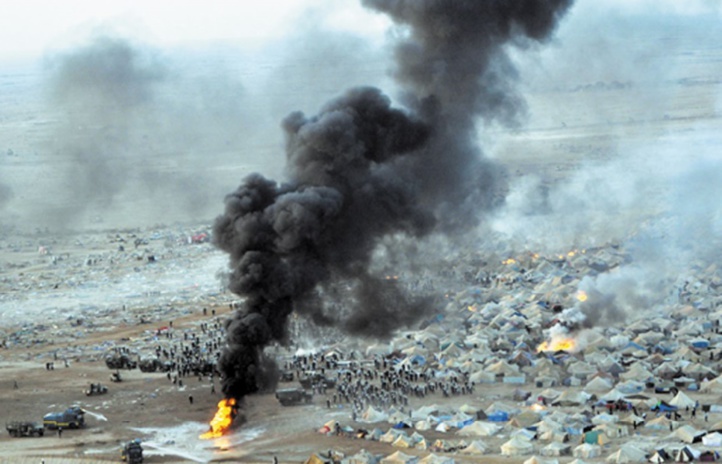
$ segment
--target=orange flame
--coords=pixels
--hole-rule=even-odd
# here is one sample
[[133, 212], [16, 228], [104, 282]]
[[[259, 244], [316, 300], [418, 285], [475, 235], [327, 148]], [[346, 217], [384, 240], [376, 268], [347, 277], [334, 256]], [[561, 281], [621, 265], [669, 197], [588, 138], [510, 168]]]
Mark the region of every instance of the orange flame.
[[508, 259], [502, 261], [502, 264], [506, 265], [515, 264], [517, 262], [516, 260], [512, 258], [508, 258]]
[[577, 293], [576, 297], [578, 301], [583, 302], [587, 300], [588, 298], [588, 296], [586, 292], [582, 290], [579, 290]]
[[199, 438], [204, 439], [208, 439], [217, 438], [223, 436], [230, 427], [235, 416], [236, 402], [234, 398], [222, 399], [218, 404], [218, 409], [210, 423], [210, 428], [208, 432], [201, 434]]
[[576, 346], [576, 341], [572, 338], [554, 338], [551, 340], [542, 342], [537, 349], [538, 354], [539, 352], [560, 351], [560, 350], [567, 351], [573, 351]]

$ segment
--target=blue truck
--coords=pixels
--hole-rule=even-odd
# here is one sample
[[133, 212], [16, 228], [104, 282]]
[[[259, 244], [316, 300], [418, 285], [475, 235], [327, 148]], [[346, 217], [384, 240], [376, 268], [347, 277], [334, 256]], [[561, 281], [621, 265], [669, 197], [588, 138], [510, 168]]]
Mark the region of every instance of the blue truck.
[[62, 412], [53, 412], [46, 414], [43, 418], [43, 424], [45, 428], [52, 429], [56, 429], [60, 427], [64, 429], [73, 429], [80, 428], [85, 426], [84, 410], [77, 406], [72, 406]]

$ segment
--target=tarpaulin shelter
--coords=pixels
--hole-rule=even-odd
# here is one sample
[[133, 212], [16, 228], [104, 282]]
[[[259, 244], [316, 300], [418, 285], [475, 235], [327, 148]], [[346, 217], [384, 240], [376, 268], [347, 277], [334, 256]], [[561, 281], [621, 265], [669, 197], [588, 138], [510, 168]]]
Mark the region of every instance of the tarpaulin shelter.
[[505, 422], [509, 420], [509, 415], [507, 412], [501, 411], [496, 411], [489, 414], [487, 414], [487, 420], [494, 422]]
[[602, 430], [593, 430], [583, 434], [583, 441], [585, 444], [598, 445], [603, 445], [609, 442], [607, 437]]

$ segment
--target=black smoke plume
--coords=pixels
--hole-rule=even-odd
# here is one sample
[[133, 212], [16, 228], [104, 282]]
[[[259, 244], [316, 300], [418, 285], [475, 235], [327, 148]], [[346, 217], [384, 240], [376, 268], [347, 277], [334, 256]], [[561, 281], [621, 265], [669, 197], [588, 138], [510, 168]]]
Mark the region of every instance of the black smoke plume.
[[[256, 174], [247, 177], [239, 188], [226, 198], [225, 213], [216, 219], [214, 230], [215, 245], [230, 254], [230, 290], [244, 298], [244, 305], [229, 324], [228, 346], [220, 361], [224, 395], [240, 398], [267, 386], [273, 366], [263, 357], [263, 348], [272, 341], [287, 342], [286, 322], [293, 310], [310, 316], [316, 323], [333, 325], [349, 333], [384, 337], [400, 326], [411, 324], [431, 309], [431, 299], [406, 295], [400, 287], [369, 270], [373, 252], [382, 239], [391, 236], [423, 237], [436, 232], [462, 231], [478, 223], [481, 213], [493, 206], [495, 192], [499, 190], [500, 169], [482, 156], [475, 137], [477, 121], [514, 123], [524, 100], [514, 91], [514, 69], [503, 48], [507, 43], [521, 46], [546, 39], [572, 0], [497, 0], [493, 1], [415, 0], [363, 0], [364, 5], [390, 15], [402, 28], [403, 39], [396, 49], [396, 79], [402, 91], [403, 109], [393, 107], [389, 98], [375, 88], [354, 88], [328, 104], [313, 118], [294, 112], [283, 121], [287, 142], [287, 183], [279, 184]], [[329, 311], [328, 295], [338, 295], [343, 288], [339, 312]]]

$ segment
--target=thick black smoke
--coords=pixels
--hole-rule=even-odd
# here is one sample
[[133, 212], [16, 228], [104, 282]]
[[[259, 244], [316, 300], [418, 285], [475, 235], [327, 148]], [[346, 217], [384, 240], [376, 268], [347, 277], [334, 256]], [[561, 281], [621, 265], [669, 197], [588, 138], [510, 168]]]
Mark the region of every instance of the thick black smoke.
[[[364, 5], [389, 14], [404, 30], [404, 41], [396, 48], [397, 68], [395, 74], [406, 110], [392, 107], [390, 99], [374, 88], [355, 88], [325, 106], [316, 117], [291, 113], [283, 123], [287, 138], [287, 184], [278, 184], [257, 174], [248, 177], [235, 192], [227, 196], [225, 213], [217, 218], [214, 228], [215, 243], [231, 256], [230, 290], [245, 298], [244, 306], [229, 325], [228, 347], [220, 361], [225, 395], [240, 398], [267, 385], [269, 365], [263, 357], [262, 350], [270, 341], [286, 341], [286, 320], [293, 310], [310, 316], [316, 323], [334, 325], [350, 333], [381, 336], [417, 320], [431, 308], [429, 299], [410, 297], [392, 282], [369, 271], [372, 253], [382, 239], [396, 234], [419, 238], [434, 232], [463, 229], [477, 223], [482, 212], [492, 206], [500, 170], [484, 158], [475, 142], [477, 120], [513, 123], [524, 102], [513, 90], [514, 70], [503, 49], [506, 44], [522, 45], [547, 38], [571, 0], [422, 1], [418, 0], [364, 0]], [[343, 293], [339, 312], [328, 311], [327, 296], [339, 293]]]

